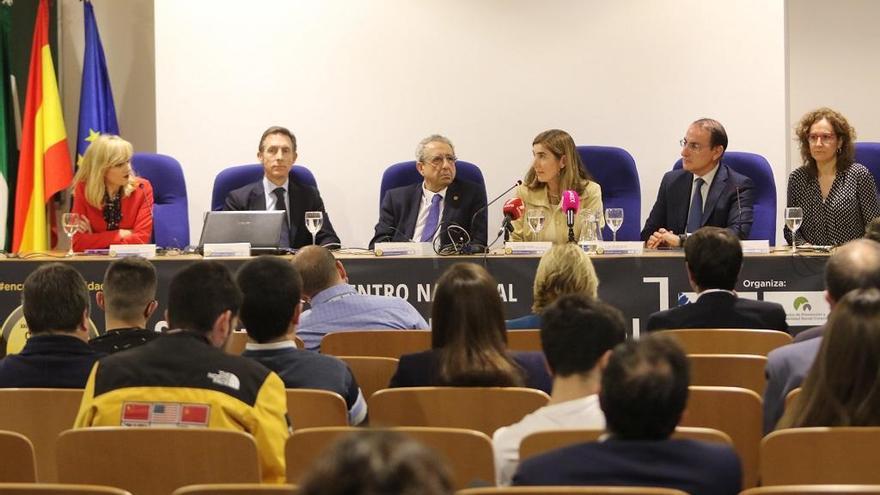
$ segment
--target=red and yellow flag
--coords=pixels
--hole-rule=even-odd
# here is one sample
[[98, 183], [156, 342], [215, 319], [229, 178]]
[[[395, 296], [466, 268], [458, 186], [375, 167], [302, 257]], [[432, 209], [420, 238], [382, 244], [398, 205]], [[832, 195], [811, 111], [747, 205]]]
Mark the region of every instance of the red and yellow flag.
[[24, 113], [16, 192], [13, 243], [13, 252], [46, 250], [50, 248], [47, 215], [47, 204], [53, 195], [69, 187], [73, 177], [73, 170], [67, 143], [60, 99], [48, 39], [48, 29], [49, 17], [47, 0], [40, 0], [34, 32]]

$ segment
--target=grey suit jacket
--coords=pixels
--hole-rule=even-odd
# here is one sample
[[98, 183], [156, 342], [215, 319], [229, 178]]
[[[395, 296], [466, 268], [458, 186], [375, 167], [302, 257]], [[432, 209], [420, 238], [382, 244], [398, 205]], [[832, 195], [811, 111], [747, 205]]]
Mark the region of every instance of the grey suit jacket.
[[799, 387], [812, 366], [821, 345], [823, 338], [819, 337], [802, 342], [789, 344], [776, 349], [769, 353], [765, 371], [767, 379], [767, 385], [764, 395], [764, 410], [763, 421], [765, 434], [773, 431], [783, 413], [786, 395], [792, 390]]

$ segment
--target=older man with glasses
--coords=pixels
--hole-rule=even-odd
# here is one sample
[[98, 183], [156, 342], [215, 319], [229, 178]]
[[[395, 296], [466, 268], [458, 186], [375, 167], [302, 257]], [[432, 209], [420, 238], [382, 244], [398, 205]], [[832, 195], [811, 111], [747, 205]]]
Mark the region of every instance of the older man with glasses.
[[449, 243], [449, 236], [444, 235], [450, 226], [459, 226], [468, 232], [472, 245], [485, 246], [487, 238], [486, 224], [483, 218], [474, 215], [484, 204], [479, 186], [468, 181], [456, 179], [456, 158], [453, 144], [448, 138], [436, 134], [427, 137], [420, 142], [416, 151], [416, 168], [423, 177], [421, 182], [389, 190], [382, 200], [379, 220], [375, 228], [375, 234], [370, 243], [371, 249], [376, 242], [396, 241], [432, 242], [439, 237], [440, 245]]
[[656, 201], [641, 233], [641, 238], [648, 248], [681, 247], [687, 236], [704, 226], [726, 227], [741, 239], [745, 239], [749, 234], [753, 221], [753, 182], [749, 178], [734, 171], [722, 163], [722, 158], [728, 144], [727, 134], [723, 126], [716, 120], [704, 118], [696, 121], [689, 126], [685, 138], [681, 140], [682, 169], [667, 172], [662, 179]]

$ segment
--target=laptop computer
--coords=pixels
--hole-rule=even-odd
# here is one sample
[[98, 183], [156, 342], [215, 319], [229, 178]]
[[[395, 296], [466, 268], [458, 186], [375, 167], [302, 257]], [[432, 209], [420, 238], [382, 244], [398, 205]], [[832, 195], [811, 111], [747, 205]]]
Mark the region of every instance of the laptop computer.
[[266, 253], [285, 252], [288, 246], [280, 247], [281, 229], [285, 227], [285, 210], [271, 210], [267, 211], [211, 211], [206, 213], [198, 249], [203, 253], [204, 243], [231, 243], [250, 242], [252, 253]]

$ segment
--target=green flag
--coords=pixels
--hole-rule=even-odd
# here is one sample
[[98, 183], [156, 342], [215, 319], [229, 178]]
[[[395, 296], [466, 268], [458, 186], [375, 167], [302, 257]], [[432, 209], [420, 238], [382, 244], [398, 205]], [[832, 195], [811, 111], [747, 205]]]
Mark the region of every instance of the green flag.
[[11, 78], [10, 49], [11, 6], [4, 2], [0, 4], [0, 249], [10, 250], [14, 216], [11, 214], [14, 202], [11, 192], [15, 190], [15, 175], [18, 156], [14, 118], [13, 101]]

